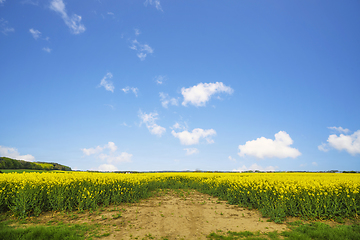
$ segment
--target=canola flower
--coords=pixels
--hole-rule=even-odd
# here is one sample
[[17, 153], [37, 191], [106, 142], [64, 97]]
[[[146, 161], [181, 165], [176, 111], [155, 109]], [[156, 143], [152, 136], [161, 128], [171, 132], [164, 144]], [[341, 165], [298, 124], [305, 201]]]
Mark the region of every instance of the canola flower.
[[0, 211], [12, 211], [21, 218], [33, 214], [37, 215], [44, 211], [54, 211], [95, 209], [99, 206], [106, 206], [110, 204], [119, 204], [123, 202], [135, 202], [143, 198], [148, 197], [151, 191], [160, 188], [191, 188], [226, 200], [230, 203], [258, 209], [265, 215], [276, 221], [280, 221], [286, 216], [299, 216], [322, 219], [338, 217], [357, 217], [360, 210], [360, 175], [354, 174], [306, 173], [151, 173], [129, 174], [81, 172], [70, 172], [58, 173], [51, 172], [47, 173], [9, 173], [0, 175]]

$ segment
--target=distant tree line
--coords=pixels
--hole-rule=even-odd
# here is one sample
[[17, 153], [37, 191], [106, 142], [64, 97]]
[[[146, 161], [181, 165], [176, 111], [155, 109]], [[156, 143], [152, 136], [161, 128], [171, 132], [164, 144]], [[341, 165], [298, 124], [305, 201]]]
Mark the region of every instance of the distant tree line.
[[30, 162], [22, 160], [18, 160], [5, 157], [0, 157], [0, 169], [23, 169], [44, 170], [54, 170], [71, 171], [71, 168], [57, 163], [37, 162]]

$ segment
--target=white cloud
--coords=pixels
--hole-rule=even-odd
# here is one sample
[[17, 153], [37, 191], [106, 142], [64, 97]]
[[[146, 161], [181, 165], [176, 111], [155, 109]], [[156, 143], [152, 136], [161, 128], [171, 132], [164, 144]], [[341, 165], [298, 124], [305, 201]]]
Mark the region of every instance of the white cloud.
[[111, 12], [107, 12], [108, 15], [113, 15], [115, 14]]
[[131, 159], [133, 155], [126, 152], [123, 152], [119, 154], [117, 152], [118, 147], [116, 146], [114, 142], [109, 142], [103, 146], [98, 146], [94, 148], [84, 148], [80, 150], [87, 156], [94, 155], [95, 157], [107, 162], [108, 164], [103, 164], [106, 165], [110, 166], [111, 163], [116, 163], [131, 162]]
[[185, 148], [184, 150], [186, 151], [186, 155], [190, 155], [194, 154], [199, 153], [199, 150], [196, 148]]
[[132, 46], [131, 44], [130, 49], [135, 50], [138, 52], [137, 55], [139, 57], [141, 61], [145, 60], [146, 56], [150, 53], [151, 55], [154, 51], [150, 46], [146, 44], [143, 44], [139, 43], [136, 39], [132, 41]]
[[157, 118], [158, 114], [155, 112], [147, 114], [142, 112], [143, 111], [139, 110], [139, 118], [143, 121], [140, 123], [144, 123], [147, 127], [151, 134], [159, 136], [160, 136], [167, 131], [166, 130], [165, 128], [158, 125], [154, 122], [159, 118]]
[[102, 171], [116, 171], [118, 170], [117, 167], [111, 164], [103, 164], [99, 166], [97, 170]]
[[81, 149], [85, 155], [89, 156], [90, 155], [97, 154], [102, 152], [104, 148], [99, 146], [95, 147], [97, 148], [90, 148], [86, 149], [86, 148]]
[[241, 157], [244, 157], [246, 155], [254, 156], [261, 159], [268, 157], [269, 158], [277, 157], [278, 158], [286, 158], [288, 157], [295, 158], [301, 155], [298, 149], [292, 148], [289, 146], [293, 144], [293, 141], [288, 134], [284, 131], [280, 131], [275, 134], [275, 140], [264, 138], [266, 137], [257, 138], [256, 140], [248, 141], [243, 145], [239, 145], [240, 153], [237, 154]]
[[42, 50], [49, 53], [53, 50], [48, 47], [44, 47]]
[[312, 162], [313, 167], [314, 166], [318, 166], [318, 165], [316, 162]]
[[108, 91], [114, 92], [114, 87], [112, 82], [107, 80], [109, 78], [110, 80], [113, 76], [110, 72], [106, 74], [101, 81], [99, 86], [102, 86]]
[[20, 155], [20, 154], [16, 148], [7, 147], [3, 146], [0, 145], [0, 156], [5, 157], [7, 157], [19, 160], [31, 161], [35, 161], [35, 157], [29, 154], [25, 155]]
[[221, 82], [217, 82], [215, 83], [199, 83], [198, 85], [188, 88], [183, 88], [182, 87], [181, 92], [184, 98], [182, 105], [186, 107], [189, 102], [195, 106], [205, 106], [208, 101], [210, 100], [211, 96], [215, 94], [224, 92], [225, 93], [232, 94], [234, 90], [230, 87], [226, 86]]
[[346, 133], [347, 133], [351, 130], [347, 129], [343, 129], [342, 127], [337, 127], [333, 126], [335, 127], [329, 127], [327, 128], [333, 130], [337, 131], [341, 133], [341, 132]]
[[249, 170], [254, 171], [256, 170], [261, 171], [275, 171], [275, 169], [279, 168], [277, 167], [270, 166], [263, 168], [262, 166], [258, 165], [256, 163], [252, 164], [250, 167], [246, 167], [244, 164], [243, 166], [238, 168], [239, 169], [235, 169], [232, 171], [237, 171], [241, 172], [246, 171], [251, 171]]
[[86, 148], [81, 149], [85, 155], [89, 156], [90, 155], [98, 154], [102, 152], [104, 151], [102, 150], [109, 149], [111, 153], [112, 152], [115, 152], [117, 149], [117, 147], [114, 142], [107, 142], [109, 143], [103, 146], [104, 147], [98, 146], [95, 148], [90, 148], [86, 149]]
[[52, 0], [50, 4], [50, 9], [60, 14], [66, 25], [69, 27], [73, 34], [77, 34], [81, 33], [85, 31], [85, 27], [82, 23], [81, 25], [81, 16], [74, 14], [70, 18], [68, 15], [65, 8], [65, 4], [64, 4], [63, 0]]
[[212, 129], [205, 130], [198, 128], [192, 130], [192, 132], [188, 132], [187, 130], [180, 132], [176, 133], [173, 129], [172, 132], [171, 132], [174, 137], [179, 138], [180, 141], [182, 145], [190, 145], [199, 144], [200, 137], [201, 138], [205, 138], [208, 143], [212, 143], [214, 142], [211, 138], [211, 136], [216, 135], [216, 131]]
[[160, 76], [156, 76], [155, 79], [156, 83], [160, 85], [164, 83], [165, 80], [166, 82], [167, 78], [166, 76], [158, 75]]
[[6, 0], [0, 0], [0, 4], [6, 3], [5, 2]]
[[178, 106], [178, 99], [172, 98], [170, 98], [168, 94], [161, 92], [158, 94], [160, 95], [161, 103], [164, 108], [168, 108], [168, 104], [170, 103], [172, 105]]
[[138, 94], [137, 96], [138, 90], [138, 88], [134, 87], [130, 87], [128, 86], [124, 88], [121, 90], [125, 93], [128, 93], [130, 90], [134, 93], [137, 98]]
[[[350, 135], [341, 134], [338, 136], [335, 134], [329, 135], [328, 140], [327, 139], [328, 144], [326, 144], [322, 143], [322, 144], [318, 146], [318, 149], [325, 152], [329, 150], [330, 147], [334, 148], [340, 151], [344, 150], [348, 152], [350, 154], [354, 156], [357, 154], [360, 154], [360, 130], [357, 131]], [[341, 127], [334, 129], [341, 132], [348, 132], [347, 129], [343, 129]], [[333, 129], [336, 127], [333, 127], [329, 129]]]
[[139, 29], [134, 29], [136, 37], [137, 36], [141, 34], [141, 33]]
[[8, 21], [7, 21], [2, 18], [0, 20], [0, 26], [1, 32], [5, 35], [7, 35], [7, 33], [13, 32], [15, 31], [14, 28], [8, 27]]
[[236, 162], [236, 159], [231, 156], [229, 156], [228, 159], [232, 161]]
[[147, 4], [153, 5], [155, 6], [157, 10], [162, 11], [163, 11], [160, 3], [160, 0], [146, 0], [144, 3], [145, 6], [149, 5]]
[[41, 34], [41, 32], [37, 30], [31, 28], [30, 30], [29, 28], [29, 31], [32, 35], [34, 38], [35, 39], [39, 38]]

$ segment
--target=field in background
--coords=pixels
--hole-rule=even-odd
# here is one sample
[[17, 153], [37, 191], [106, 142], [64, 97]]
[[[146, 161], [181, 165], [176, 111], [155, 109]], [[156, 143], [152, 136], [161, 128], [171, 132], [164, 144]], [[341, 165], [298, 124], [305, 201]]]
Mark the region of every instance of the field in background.
[[317, 219], [356, 218], [360, 210], [360, 175], [354, 174], [305, 173], [172, 173], [119, 174], [113, 173], [67, 172], [58, 173], [53, 172], [35, 173], [14, 173], [0, 174], [0, 212], [12, 211], [18, 217], [22, 218], [32, 215], [38, 215], [42, 212], [51, 211], [66, 211], [90, 209], [96, 209], [100, 206], [105, 206], [127, 202], [136, 202], [141, 199], [148, 197], [151, 191], [158, 189], [171, 189], [188, 188], [217, 197], [231, 204], [252, 208], [259, 209], [262, 214], [269, 217], [276, 222], [281, 222], [286, 216], [290, 216]]

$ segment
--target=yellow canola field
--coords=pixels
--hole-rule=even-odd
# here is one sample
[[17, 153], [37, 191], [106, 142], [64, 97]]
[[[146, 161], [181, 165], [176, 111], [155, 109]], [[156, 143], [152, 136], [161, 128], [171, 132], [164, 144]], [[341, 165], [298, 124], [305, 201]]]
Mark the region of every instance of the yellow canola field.
[[44, 211], [80, 210], [85, 209], [95, 209], [99, 206], [127, 202], [135, 202], [150, 195], [151, 191], [160, 188], [191, 188], [227, 200], [229, 203], [259, 209], [264, 216], [268, 216], [275, 221], [281, 221], [286, 216], [300, 216], [312, 218], [357, 217], [360, 209], [360, 174], [306, 173], [148, 173], [130, 174], [108, 173], [74, 172], [50, 173], [16, 173], [0, 174], [0, 212], [11, 211], [18, 216], [23, 217], [33, 214], [37, 215]]

